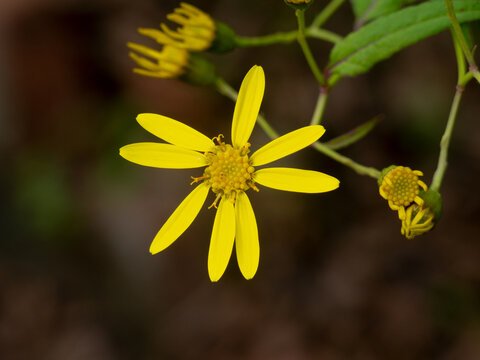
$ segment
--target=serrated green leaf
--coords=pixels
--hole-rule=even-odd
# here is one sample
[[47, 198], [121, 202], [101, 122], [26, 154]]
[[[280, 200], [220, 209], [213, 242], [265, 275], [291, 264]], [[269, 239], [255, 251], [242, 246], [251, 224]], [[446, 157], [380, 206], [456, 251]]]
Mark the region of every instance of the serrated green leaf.
[[367, 135], [379, 122], [383, 117], [382, 115], [379, 115], [346, 133], [340, 136], [330, 140], [323, 144], [327, 146], [332, 150], [336, 150], [344, 148], [358, 141]]
[[[379, 18], [347, 36], [344, 40], [336, 44], [330, 55], [329, 69], [331, 73], [345, 76], [354, 76], [366, 72], [376, 63], [387, 58], [406, 47], [448, 28], [451, 23], [446, 14], [446, 9], [443, 1], [433, 1], [409, 7]], [[480, 1], [474, 0], [456, 0], [454, 4], [458, 21], [461, 23], [480, 19]]]

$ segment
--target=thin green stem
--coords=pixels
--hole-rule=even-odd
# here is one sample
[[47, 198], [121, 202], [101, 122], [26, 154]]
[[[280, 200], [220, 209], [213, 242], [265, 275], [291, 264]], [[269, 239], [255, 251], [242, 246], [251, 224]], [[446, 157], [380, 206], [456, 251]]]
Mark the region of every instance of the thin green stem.
[[312, 23], [312, 26], [319, 27], [321, 27], [336, 11], [343, 3], [346, 0], [331, 0], [329, 4], [317, 15]]
[[267, 35], [263, 36], [253, 37], [248, 37], [236, 36], [236, 43], [238, 47], [247, 47], [266, 46], [276, 44], [286, 44], [291, 43], [296, 40], [297, 36], [297, 32], [298, 31], [294, 30], [289, 32], [281, 32]]
[[457, 115], [459, 105], [463, 92], [463, 88], [457, 85], [457, 89], [451, 106], [450, 112], [445, 130], [440, 143], [440, 152], [437, 167], [433, 176], [432, 182], [430, 188], [438, 192], [439, 192], [440, 188], [447, 166], [447, 158], [450, 141], [455, 122]]
[[326, 89], [322, 88], [321, 87], [320, 91], [312, 118], [310, 124], [311, 125], [317, 125], [321, 123], [325, 109], [327, 100], [328, 98], [328, 93]]
[[457, 84], [461, 83], [462, 79], [465, 75], [466, 71], [465, 60], [461, 47], [453, 29], [451, 29], [451, 33], [454, 47], [457, 64], [458, 77]]
[[[243, 48], [250, 47], [256, 47], [267, 46], [277, 44], [288, 44], [294, 42], [298, 37], [298, 31], [296, 30], [286, 32], [281, 32], [260, 36], [252, 37], [240, 36], [236, 36], [236, 45]], [[305, 28], [305, 36], [322, 40], [335, 44], [343, 39], [340, 35], [330, 31], [313, 27]]]
[[476, 79], [479, 84], [480, 82], [480, 74], [478, 70], [478, 68], [474, 67], [475, 68], [471, 68], [470, 71], [475, 79]]
[[475, 72], [478, 73], [478, 69], [475, 63], [472, 53], [469, 48], [456, 16], [452, 0], [444, 0], [447, 8], [447, 14], [452, 24], [453, 30], [460, 45], [463, 51], [465, 57], [475, 78]]
[[327, 146], [319, 142], [312, 143], [312, 147], [323, 154], [344, 165], [352, 169], [361, 175], [365, 175], [377, 179], [380, 177], [381, 173], [380, 171], [372, 167], [367, 167], [358, 163], [347, 157], [333, 150]]
[[298, 36], [297, 38], [301, 48], [313, 74], [317, 80], [320, 85], [325, 85], [325, 79], [316, 62], [313, 56], [309, 46], [306, 40], [305, 33], [305, 25], [304, 10], [296, 10], [295, 14], [296, 14], [298, 25]]
[[335, 44], [343, 40], [343, 37], [333, 32], [311, 26], [307, 28], [306, 27], [305, 35], [308, 37], [314, 38], [330, 42], [334, 44]]
[[[366, 175], [377, 179], [381, 175], [380, 171], [372, 167], [367, 167], [360, 164], [345, 156], [338, 153], [327, 146], [318, 142], [314, 142], [312, 147], [321, 153], [346, 166], [349, 167], [361, 175]], [[215, 83], [215, 87], [218, 92], [223, 95], [235, 102], [238, 94], [229, 84], [219, 77]], [[257, 118], [257, 121], [269, 138], [273, 140], [279, 136], [275, 130], [267, 121], [264, 117], [259, 114]]]

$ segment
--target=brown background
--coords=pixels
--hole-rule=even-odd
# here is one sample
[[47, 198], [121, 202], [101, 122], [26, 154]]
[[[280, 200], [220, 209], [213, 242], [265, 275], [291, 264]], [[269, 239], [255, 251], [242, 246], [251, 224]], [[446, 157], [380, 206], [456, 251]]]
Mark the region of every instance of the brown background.
[[[480, 358], [480, 194], [477, 187], [480, 174], [480, 85], [471, 83], [464, 94], [451, 146], [449, 166], [442, 190], [444, 198], [444, 216], [434, 231], [410, 242], [401, 237], [398, 219], [379, 195], [376, 183], [307, 148], [279, 163], [323, 171], [342, 180], [339, 190], [319, 195], [294, 194], [263, 188], [251, 197], [259, 225], [261, 254], [259, 271], [252, 281], [242, 279], [234, 255], [224, 276], [218, 284], [209, 283], [206, 262], [214, 211], [203, 211], [188, 231], [167, 251], [151, 257], [147, 247], [164, 221], [190, 190], [188, 180], [195, 170], [163, 170], [138, 166], [121, 159], [117, 150], [125, 144], [154, 139], [134, 121], [139, 112], [155, 112], [178, 119], [211, 136], [229, 132], [234, 103], [210, 90], [174, 81], [143, 78], [132, 73], [125, 43], [130, 40], [155, 45], [137, 34], [136, 27], [156, 27], [178, 3], [174, 1], [121, 1], [1, 0], [0, 5], [0, 154], [2, 166], [0, 180], [0, 358], [5, 360], [42, 359], [64, 360], [157, 359], [265, 359], [386, 360], [405, 359], [476, 360]], [[449, 33], [444, 32], [403, 51], [375, 67], [369, 74], [342, 80], [332, 92], [324, 118], [327, 140], [381, 113], [386, 119], [366, 138], [343, 152], [362, 163], [380, 168], [396, 163], [425, 171], [424, 180], [429, 183], [435, 168], [439, 142], [455, 89], [456, 65]], [[308, 124], [318, 94], [316, 84], [296, 44], [237, 50], [225, 56], [208, 56], [217, 66], [217, 72], [236, 88], [253, 63], [264, 66], [267, 82], [262, 112], [282, 134]], [[193, 3], [234, 28], [239, 34], [252, 36], [296, 28], [293, 12], [279, 0], [203, 1]], [[325, 26], [344, 35], [349, 32], [354, 18], [347, 2]], [[327, 62], [330, 44], [311, 40], [315, 56], [321, 65]], [[258, 126], [252, 135], [253, 149], [268, 141]], [[321, 10], [323, 1], [317, 0], [310, 12]]]

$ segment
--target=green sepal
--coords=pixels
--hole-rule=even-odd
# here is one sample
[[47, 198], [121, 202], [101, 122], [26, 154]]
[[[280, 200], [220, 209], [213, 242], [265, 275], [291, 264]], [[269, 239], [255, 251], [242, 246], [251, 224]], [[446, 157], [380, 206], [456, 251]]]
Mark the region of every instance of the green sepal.
[[236, 34], [234, 30], [230, 27], [224, 23], [214, 19], [216, 28], [216, 35], [214, 40], [211, 46], [208, 50], [210, 52], [220, 54], [232, 51], [237, 47]]
[[427, 191], [421, 191], [418, 196], [424, 200], [424, 207], [428, 207], [433, 213], [435, 217], [435, 223], [438, 221], [442, 213], [442, 197], [440, 193], [436, 191], [431, 189], [427, 189]]
[[397, 167], [397, 165], [390, 165], [390, 166], [385, 168], [382, 170], [380, 175], [377, 181], [379, 187], [381, 186], [384, 178], [390, 171]]
[[187, 82], [193, 85], [206, 86], [210, 85], [216, 82], [217, 78], [215, 67], [212, 63], [203, 57], [194, 53], [190, 53], [189, 62], [185, 73], [178, 78], [181, 80]]

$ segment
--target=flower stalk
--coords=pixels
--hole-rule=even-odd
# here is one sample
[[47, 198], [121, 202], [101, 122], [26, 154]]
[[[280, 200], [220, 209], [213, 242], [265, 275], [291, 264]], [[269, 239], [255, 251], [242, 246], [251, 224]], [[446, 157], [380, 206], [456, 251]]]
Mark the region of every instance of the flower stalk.
[[303, 52], [309, 66], [318, 83], [322, 86], [326, 85], [326, 81], [324, 76], [320, 70], [314, 58], [305, 36], [305, 22], [304, 11], [297, 9], [295, 12], [297, 18], [298, 28], [298, 33], [297, 39]]
[[[350, 168], [359, 174], [368, 176], [378, 180], [381, 172], [375, 168], [362, 165], [330, 148], [326, 145], [319, 142], [315, 142], [311, 146], [319, 152], [336, 161]], [[232, 101], [236, 101], [237, 97], [237, 93], [227, 82], [220, 78], [218, 78], [215, 85], [216, 90], [221, 94], [231, 99]], [[257, 122], [270, 139], [274, 139], [278, 137], [278, 133], [276, 131], [260, 113], [257, 118]]]
[[447, 159], [448, 153], [451, 137], [458, 112], [458, 108], [460, 103], [463, 91], [463, 88], [458, 85], [454, 96], [449, 115], [446, 127], [440, 143], [440, 152], [437, 167], [433, 176], [432, 182], [430, 188], [438, 192], [439, 192], [442, 182], [447, 166]]

